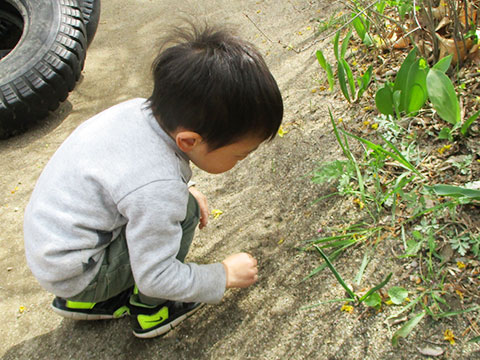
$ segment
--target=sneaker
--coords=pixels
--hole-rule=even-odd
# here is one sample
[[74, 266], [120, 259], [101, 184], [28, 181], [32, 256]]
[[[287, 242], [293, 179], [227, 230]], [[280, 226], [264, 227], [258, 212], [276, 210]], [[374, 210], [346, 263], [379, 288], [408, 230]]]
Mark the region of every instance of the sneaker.
[[120, 318], [128, 314], [129, 314], [128, 301], [132, 292], [132, 288], [126, 290], [114, 297], [104, 301], [96, 303], [90, 302], [82, 302], [72, 301], [56, 296], [52, 303], [52, 308], [54, 312], [64, 317], [76, 320], [96, 320]]
[[155, 307], [146, 307], [142, 304], [136, 304], [131, 300], [129, 305], [132, 322], [133, 333], [136, 337], [143, 338], [151, 338], [165, 334], [191, 315], [201, 307], [204, 303], [187, 303], [172, 301], [167, 301], [164, 303]]

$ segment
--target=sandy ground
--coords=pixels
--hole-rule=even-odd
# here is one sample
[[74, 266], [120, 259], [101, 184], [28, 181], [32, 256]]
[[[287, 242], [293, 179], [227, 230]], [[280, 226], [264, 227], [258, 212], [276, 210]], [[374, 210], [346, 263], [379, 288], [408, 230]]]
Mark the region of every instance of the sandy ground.
[[[329, 95], [313, 91], [320, 70], [313, 52], [327, 43], [321, 41], [309, 47], [314, 40], [315, 18], [325, 19], [339, 4], [323, 1], [239, 1], [103, 0], [100, 24], [94, 41], [90, 47], [82, 79], [66, 102], [44, 122], [27, 133], [0, 143], [0, 289], [2, 322], [0, 326], [0, 356], [4, 359], [313, 359], [422, 359], [416, 347], [425, 346], [425, 342], [402, 342], [398, 349], [392, 348], [389, 341], [392, 334], [384, 323], [387, 313], [364, 317], [340, 312], [338, 305], [326, 304], [311, 310], [302, 310], [301, 306], [344, 296], [331, 274], [324, 272], [306, 282], [300, 280], [320, 263], [318, 257], [297, 251], [303, 241], [314, 237], [319, 227], [333, 223], [346, 216], [344, 207], [334, 202], [324, 202], [313, 207], [310, 202], [329, 191], [311, 184], [307, 176], [317, 162], [333, 159], [340, 155], [329, 126], [326, 109], [328, 103], [341, 115], [346, 110]], [[279, 84], [285, 100], [285, 136], [263, 146], [229, 173], [213, 176], [194, 170], [198, 187], [208, 196], [211, 208], [223, 210], [223, 214], [216, 219], [211, 218], [207, 228], [199, 232], [188, 260], [204, 263], [222, 260], [226, 255], [239, 251], [249, 251], [259, 260], [260, 281], [249, 289], [228, 291], [219, 305], [205, 307], [164, 337], [146, 341], [135, 338], [131, 333], [128, 319], [94, 322], [79, 322], [62, 319], [50, 311], [51, 296], [37, 284], [26, 265], [23, 252], [22, 224], [23, 212], [35, 183], [43, 167], [63, 140], [82, 122], [103, 109], [127, 99], [148, 96], [151, 86], [149, 68], [155, 53], [157, 38], [182, 14], [213, 23], [231, 23], [244, 38], [259, 46]], [[393, 283], [398, 280], [402, 267], [390, 258], [398, 243], [388, 239], [377, 248], [377, 255], [367, 268], [364, 286], [370, 286], [390, 271], [394, 271]], [[461, 359], [480, 358], [477, 347], [460, 343], [453, 347], [441, 343], [444, 325], [426, 321], [418, 332], [421, 339], [440, 343], [446, 351], [442, 358]], [[362, 250], [354, 249], [343, 258], [341, 271], [348, 278], [353, 278], [362, 258]], [[465, 329], [466, 323], [456, 323], [457, 327]]]

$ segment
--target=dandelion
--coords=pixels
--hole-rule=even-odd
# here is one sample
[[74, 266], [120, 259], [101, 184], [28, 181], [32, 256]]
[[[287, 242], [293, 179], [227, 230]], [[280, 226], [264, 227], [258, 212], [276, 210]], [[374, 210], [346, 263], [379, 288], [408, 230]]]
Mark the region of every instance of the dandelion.
[[284, 130], [282, 126], [280, 126], [278, 130], [278, 135], [279, 137], [283, 137], [284, 135], [288, 133], [288, 131]]
[[212, 216], [213, 214], [214, 219], [217, 219], [220, 215], [224, 214], [222, 213], [224, 212], [218, 209], [213, 209], [211, 212]]
[[451, 345], [454, 345], [455, 343], [453, 331], [449, 329], [446, 329], [444, 333], [444, 340], [449, 341]]

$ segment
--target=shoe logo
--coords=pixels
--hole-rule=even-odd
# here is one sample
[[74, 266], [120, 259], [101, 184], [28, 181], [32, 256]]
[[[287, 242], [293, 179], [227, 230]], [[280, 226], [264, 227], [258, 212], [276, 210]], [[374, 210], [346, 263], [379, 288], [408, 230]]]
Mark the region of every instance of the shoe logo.
[[168, 307], [164, 306], [156, 313], [152, 315], [139, 314], [137, 317], [137, 320], [140, 325], [143, 329], [147, 329], [160, 324], [166, 320], [168, 319]]

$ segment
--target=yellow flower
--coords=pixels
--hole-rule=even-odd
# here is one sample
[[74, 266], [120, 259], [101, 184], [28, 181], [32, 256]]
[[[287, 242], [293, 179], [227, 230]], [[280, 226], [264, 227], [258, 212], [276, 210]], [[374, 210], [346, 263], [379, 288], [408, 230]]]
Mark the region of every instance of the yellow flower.
[[23, 306], [20, 306], [19, 309], [19, 313], [25, 313], [23, 312], [27, 309]]
[[349, 305], [347, 304], [349, 303], [346, 303], [342, 305], [341, 310], [342, 311], [350, 313], [352, 313], [354, 309], [353, 306]]
[[317, 91], [316, 87], [315, 89], [314, 87], [312, 90], [311, 88], [311, 93], [316, 93]]
[[283, 137], [284, 135], [288, 133], [288, 131], [285, 131], [281, 125], [278, 130], [278, 135], [279, 137]]
[[260, 14], [261, 12], [261, 10], [257, 10], [257, 14]]
[[224, 214], [222, 213], [224, 212], [218, 209], [213, 209], [211, 212], [212, 216], [213, 214], [214, 219], [217, 219], [220, 215]]
[[356, 198], [352, 201], [359, 206], [359, 207], [361, 211], [364, 207], [364, 203], [358, 198]]
[[464, 294], [459, 290], [455, 290], [456, 293], [460, 298], [462, 301], [464, 298]]
[[365, 120], [364, 122], [363, 120], [363, 125], [366, 126], [367, 126], [371, 123], [370, 122], [369, 120]]
[[375, 123], [371, 125], [371, 128], [375, 130], [377, 130], [379, 125], [376, 123]]
[[356, 60], [355, 59], [352, 63], [353, 66], [357, 66], [358, 64]]
[[444, 333], [444, 340], [445, 340], [449, 341], [451, 345], [454, 345], [455, 343], [453, 331], [449, 329], [446, 329]]
[[445, 151], [450, 149], [452, 145], [450, 144], [446, 145], [445, 145], [441, 148], [437, 150], [440, 154], [443, 154]]
[[311, 26], [307, 26], [306, 29], [307, 30], [311, 30]]
[[279, 245], [280, 245], [284, 242], [284, 238], [280, 238], [280, 240], [276, 243]]
[[343, 118], [340, 117], [338, 120], [339, 123], [343, 122]]
[[457, 261], [457, 267], [460, 269], [464, 269], [466, 267], [465, 263], [464, 263], [461, 261]]

